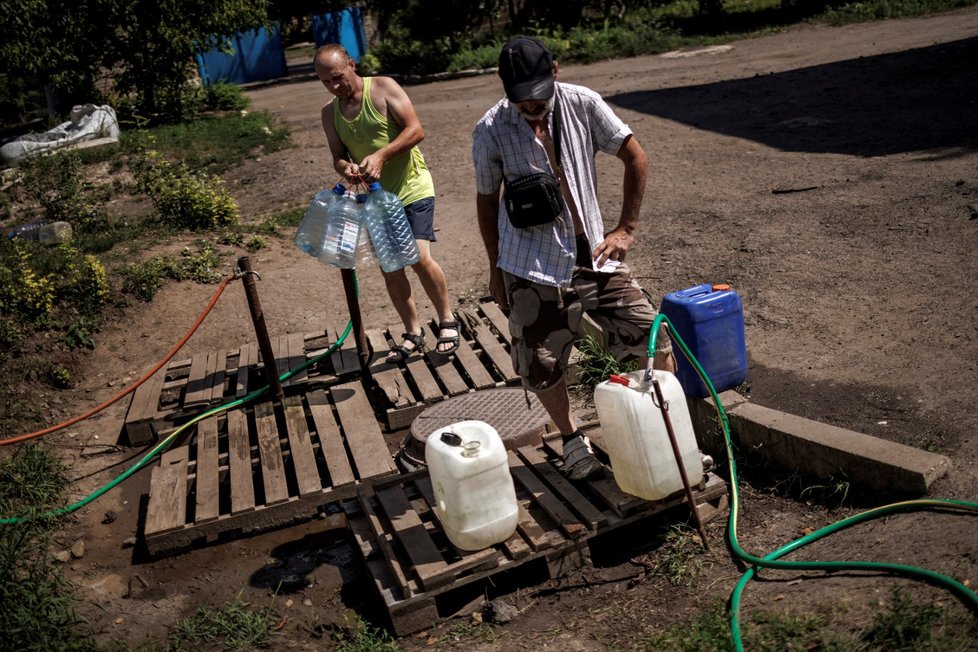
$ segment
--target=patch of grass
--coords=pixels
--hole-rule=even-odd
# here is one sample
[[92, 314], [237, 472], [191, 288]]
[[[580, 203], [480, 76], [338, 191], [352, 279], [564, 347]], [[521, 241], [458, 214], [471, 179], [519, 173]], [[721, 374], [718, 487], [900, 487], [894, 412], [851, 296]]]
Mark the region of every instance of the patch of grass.
[[318, 637], [329, 637], [329, 647], [323, 647], [334, 652], [398, 652], [402, 649], [386, 630], [372, 626], [358, 615], [345, 615], [342, 624], [318, 624], [313, 627], [313, 634]]
[[180, 621], [165, 648], [166, 652], [181, 652], [185, 650], [213, 650], [218, 649], [243, 651], [267, 646], [277, 619], [270, 607], [254, 609], [247, 603], [241, 600], [239, 595], [235, 600], [219, 609], [200, 608], [193, 617]]
[[670, 526], [665, 538], [665, 545], [657, 552], [655, 560], [655, 573], [663, 576], [674, 586], [682, 585], [690, 587], [704, 565], [703, 555], [705, 550], [698, 540], [698, 536], [694, 530], [683, 524]]
[[582, 387], [592, 391], [597, 384], [607, 379], [609, 374], [618, 374], [636, 370], [638, 366], [637, 361], [619, 362], [603, 342], [592, 335], [587, 335], [577, 343], [578, 356], [575, 361], [580, 371], [578, 384]]
[[4, 517], [18, 516], [25, 520], [17, 523], [0, 525], [0, 593], [3, 597], [3, 607], [0, 611], [0, 631], [3, 637], [3, 648], [11, 650], [40, 651], [54, 650], [79, 651], [95, 649], [94, 642], [82, 619], [75, 614], [74, 607], [77, 601], [74, 588], [64, 577], [59, 563], [52, 558], [48, 551], [55, 543], [59, 519], [42, 516], [46, 511], [61, 506], [67, 485], [66, 465], [51, 449], [40, 445], [27, 445], [16, 450], [12, 456], [0, 463], [0, 514]]
[[151, 130], [134, 132], [123, 132], [123, 142], [127, 151], [134, 153], [147, 149], [158, 151], [168, 160], [183, 164], [195, 171], [210, 174], [220, 174], [237, 165], [251, 156], [267, 154], [292, 145], [288, 129], [274, 124], [274, 118], [270, 113], [241, 111], [216, 117], [211, 117], [184, 124], [157, 127]]
[[493, 644], [497, 642], [497, 638], [492, 627], [484, 623], [478, 623], [468, 619], [463, 619], [454, 623], [447, 632], [446, 636], [449, 641], [454, 644], [467, 642], [472, 643]]
[[[942, 606], [909, 598], [898, 589], [893, 592], [891, 601], [880, 610], [880, 605], [872, 605], [877, 612], [873, 624], [867, 629], [846, 634], [848, 627], [835, 616], [831, 608], [822, 613], [800, 615], [760, 610], [741, 614], [742, 636], [745, 649], [772, 652], [791, 650], [821, 650], [835, 652], [942, 652], [971, 650], [978, 634], [978, 625], [967, 615], [952, 618]], [[690, 622], [675, 624], [664, 631], [646, 638], [639, 647], [650, 652], [727, 652], [734, 649], [730, 634], [728, 616], [725, 605], [718, 601]]]

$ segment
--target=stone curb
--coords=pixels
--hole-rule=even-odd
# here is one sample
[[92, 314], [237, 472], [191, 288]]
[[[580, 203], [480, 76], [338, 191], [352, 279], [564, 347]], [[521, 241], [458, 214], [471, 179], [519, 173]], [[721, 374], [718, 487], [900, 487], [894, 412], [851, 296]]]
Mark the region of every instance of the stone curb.
[[[719, 395], [727, 415], [734, 443], [747, 455], [757, 455], [786, 469], [821, 478], [841, 476], [862, 487], [889, 493], [920, 495], [925, 493], [933, 482], [947, 474], [952, 466], [950, 460], [945, 456], [753, 404], [736, 392], [728, 391]], [[718, 459], [725, 459], [725, 445], [712, 398], [688, 398], [693, 423], [703, 449]]]

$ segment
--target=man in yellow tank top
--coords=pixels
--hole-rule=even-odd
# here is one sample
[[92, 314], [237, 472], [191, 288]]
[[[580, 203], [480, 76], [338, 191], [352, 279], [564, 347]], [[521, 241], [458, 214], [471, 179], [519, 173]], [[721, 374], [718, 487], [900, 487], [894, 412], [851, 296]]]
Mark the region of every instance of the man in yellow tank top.
[[[349, 184], [379, 182], [385, 190], [398, 195], [413, 229], [420, 253], [419, 262], [412, 266], [438, 314], [439, 324], [436, 351], [447, 356], [458, 348], [459, 326], [451, 310], [446, 277], [441, 267], [431, 256], [429, 243], [436, 240], [433, 227], [434, 187], [424, 159], [417, 146], [424, 137], [424, 132], [412, 103], [403, 88], [390, 77], [362, 77], [357, 74], [354, 62], [344, 48], [336, 43], [320, 47], [314, 58], [315, 71], [326, 89], [336, 97], [322, 108], [322, 123], [332, 155], [334, 168]], [[392, 362], [400, 362], [424, 345], [424, 333], [410, 283], [405, 269], [383, 274], [388, 292], [405, 328], [400, 344], [395, 345], [387, 358]]]

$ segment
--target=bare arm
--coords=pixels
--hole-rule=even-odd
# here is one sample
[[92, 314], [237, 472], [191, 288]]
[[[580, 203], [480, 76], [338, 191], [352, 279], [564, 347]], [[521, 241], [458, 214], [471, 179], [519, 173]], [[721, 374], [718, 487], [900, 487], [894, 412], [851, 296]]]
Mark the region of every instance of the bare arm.
[[324, 130], [332, 156], [334, 169], [351, 185], [361, 182], [359, 166], [354, 162], [348, 159], [349, 154], [338, 134], [333, 123], [334, 108], [332, 102], [323, 107], [321, 117]]
[[401, 131], [395, 139], [360, 162], [360, 170], [369, 182], [379, 179], [384, 164], [393, 157], [408, 151], [424, 139], [424, 131], [410, 98], [397, 82], [387, 77], [375, 77], [372, 84], [371, 99], [376, 109], [401, 127]]
[[633, 135], [629, 135], [625, 140], [616, 155], [624, 164], [623, 199], [619, 222], [596, 249], [594, 254], [599, 266], [609, 259], [623, 261], [634, 240], [648, 176], [648, 157]]
[[490, 265], [489, 274], [489, 283], [490, 293], [503, 311], [508, 312], [509, 306], [504, 287], [501, 270], [497, 266], [499, 248], [498, 218], [499, 204], [499, 190], [489, 195], [478, 193], [476, 204], [478, 221], [480, 232]]

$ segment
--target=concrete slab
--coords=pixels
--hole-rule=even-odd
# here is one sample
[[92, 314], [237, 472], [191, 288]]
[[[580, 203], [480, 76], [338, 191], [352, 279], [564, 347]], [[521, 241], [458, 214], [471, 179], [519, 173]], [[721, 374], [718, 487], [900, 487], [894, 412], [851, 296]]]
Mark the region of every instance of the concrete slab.
[[[945, 456], [753, 404], [735, 392], [729, 390], [719, 396], [726, 412], [735, 444], [748, 455], [759, 455], [783, 468], [820, 478], [843, 477], [864, 488], [904, 494], [920, 495], [925, 493], [933, 482], [947, 474], [951, 466], [950, 460]], [[689, 398], [688, 402], [695, 429], [705, 451], [724, 460], [725, 445], [712, 399]]]

